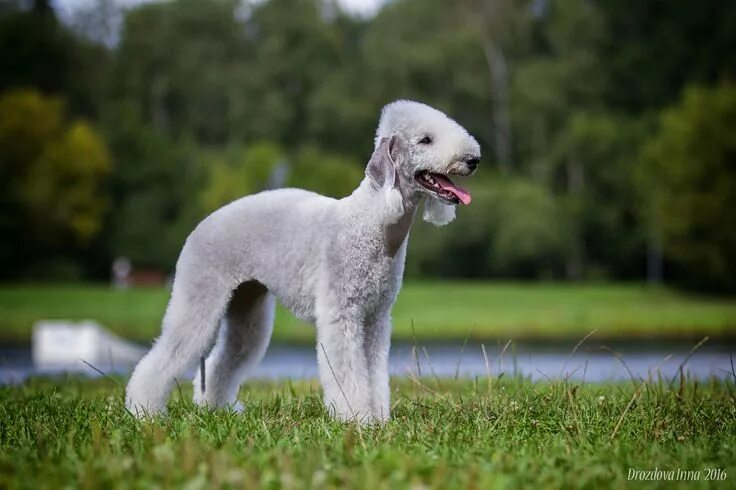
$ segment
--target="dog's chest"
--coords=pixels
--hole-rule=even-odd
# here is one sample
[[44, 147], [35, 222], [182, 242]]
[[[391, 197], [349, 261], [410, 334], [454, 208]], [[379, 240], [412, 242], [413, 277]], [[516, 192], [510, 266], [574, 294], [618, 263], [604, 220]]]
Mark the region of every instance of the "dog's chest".
[[406, 245], [402, 244], [393, 256], [387, 254], [380, 235], [367, 239], [365, 235], [360, 240], [346, 235], [338, 238], [328, 252], [328, 259], [331, 288], [343, 301], [356, 306], [361, 306], [367, 310], [374, 310], [393, 302], [400, 286], [403, 271]]

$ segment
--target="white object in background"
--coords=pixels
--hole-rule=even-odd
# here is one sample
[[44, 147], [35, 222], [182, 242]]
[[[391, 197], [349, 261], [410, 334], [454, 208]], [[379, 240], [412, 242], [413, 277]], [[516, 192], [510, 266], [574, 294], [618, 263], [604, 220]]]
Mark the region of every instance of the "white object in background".
[[109, 332], [96, 322], [91, 320], [76, 322], [61, 320], [41, 320], [34, 325], [32, 343], [32, 353], [34, 365], [38, 367], [89, 370], [82, 360], [105, 372], [136, 363], [145, 354], [145, 349], [122, 339]]
[[118, 289], [127, 289], [130, 285], [130, 276], [132, 269], [132, 262], [126, 257], [119, 257], [114, 260], [111, 268], [112, 272], [112, 285]]

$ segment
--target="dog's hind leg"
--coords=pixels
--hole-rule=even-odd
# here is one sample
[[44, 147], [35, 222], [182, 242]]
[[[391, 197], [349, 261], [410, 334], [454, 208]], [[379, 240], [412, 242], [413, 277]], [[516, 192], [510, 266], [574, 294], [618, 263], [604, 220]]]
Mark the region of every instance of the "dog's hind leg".
[[249, 370], [260, 362], [269, 344], [272, 332], [275, 306], [274, 296], [258, 281], [250, 281], [240, 285], [234, 292], [223, 318], [217, 341], [214, 348], [206, 361], [204, 383], [199, 369], [194, 382], [194, 402], [213, 408], [228, 405], [238, 410], [242, 408], [236, 401], [240, 385]]
[[131, 377], [126, 390], [126, 405], [131, 412], [139, 416], [155, 415], [165, 411], [169, 394], [177, 378], [193, 367], [212, 345], [219, 322], [230, 297], [234, 284], [227, 282], [227, 278], [217, 272], [200, 267], [196, 261], [180, 259], [170, 301], [163, 321], [162, 334], [151, 349], [136, 367]]

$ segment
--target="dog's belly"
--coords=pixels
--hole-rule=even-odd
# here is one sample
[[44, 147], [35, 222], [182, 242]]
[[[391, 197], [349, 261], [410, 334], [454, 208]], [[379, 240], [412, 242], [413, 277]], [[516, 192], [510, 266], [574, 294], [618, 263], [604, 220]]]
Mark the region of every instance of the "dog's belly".
[[285, 271], [291, 270], [292, 274], [279, 274], [274, 277], [270, 275], [264, 282], [269, 290], [273, 293], [281, 304], [295, 316], [299, 319], [310, 324], [315, 324], [316, 317], [315, 312], [315, 298], [314, 287], [315, 275], [307, 272], [303, 269], [300, 271], [298, 267], [290, 268], [286, 266]]
[[284, 299], [277, 294], [276, 296], [285, 308], [289, 310], [294, 316], [303, 321], [315, 325], [316, 319], [314, 312], [314, 301], [303, 301], [301, 297], [300, 300], [295, 300], [291, 298]]

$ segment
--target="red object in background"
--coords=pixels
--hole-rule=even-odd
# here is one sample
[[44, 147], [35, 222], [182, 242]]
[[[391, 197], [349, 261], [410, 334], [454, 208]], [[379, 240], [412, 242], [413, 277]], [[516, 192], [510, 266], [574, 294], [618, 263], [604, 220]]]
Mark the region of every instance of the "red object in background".
[[166, 275], [163, 271], [154, 269], [134, 269], [130, 274], [128, 280], [128, 286], [133, 287], [160, 286], [166, 285]]

